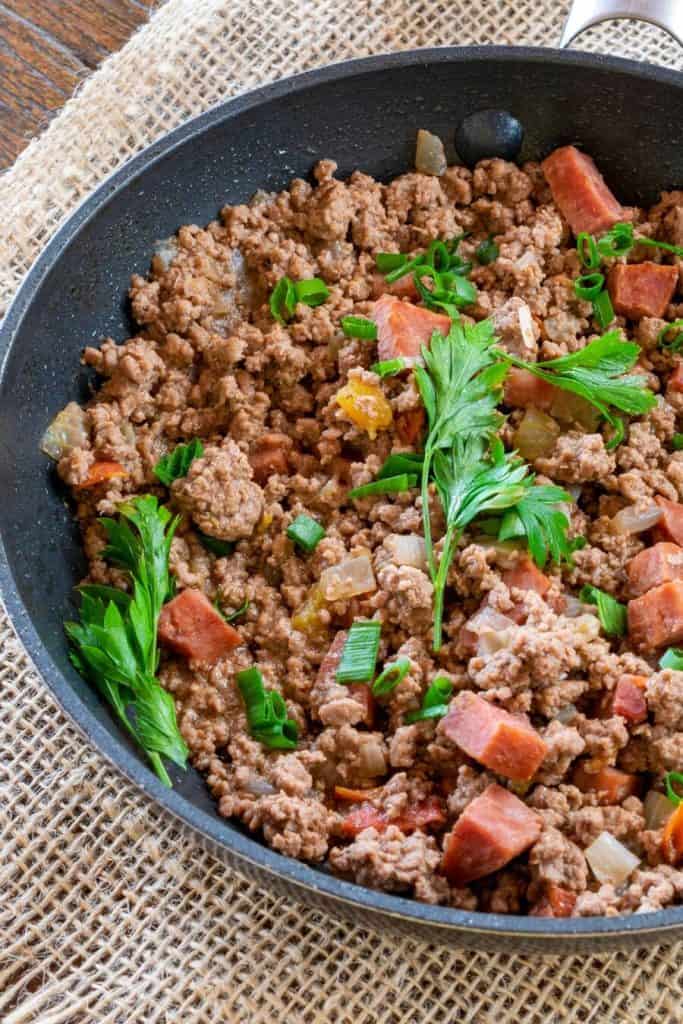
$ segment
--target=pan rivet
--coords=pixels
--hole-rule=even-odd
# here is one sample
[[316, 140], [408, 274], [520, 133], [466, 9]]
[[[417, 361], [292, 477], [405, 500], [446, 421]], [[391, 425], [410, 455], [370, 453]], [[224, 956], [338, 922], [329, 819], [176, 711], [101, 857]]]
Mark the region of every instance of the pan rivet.
[[455, 147], [465, 165], [472, 166], [482, 159], [496, 157], [508, 160], [515, 160], [521, 148], [524, 132], [521, 124], [509, 111], [489, 109], [471, 113], [461, 121], [455, 132]]

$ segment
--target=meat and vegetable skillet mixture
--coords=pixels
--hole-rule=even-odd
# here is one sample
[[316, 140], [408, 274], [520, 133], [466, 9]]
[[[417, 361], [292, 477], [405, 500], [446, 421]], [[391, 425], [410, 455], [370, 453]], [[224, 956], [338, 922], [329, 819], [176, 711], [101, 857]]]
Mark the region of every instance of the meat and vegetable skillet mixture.
[[359, 172], [340, 182], [330, 160], [317, 164], [314, 185], [297, 179], [282, 194], [257, 194], [248, 205], [229, 207], [206, 229], [188, 225], [156, 249], [149, 278], [133, 276], [130, 297], [139, 332], [122, 345], [109, 340], [83, 354], [103, 383], [84, 410], [71, 403], [48, 429], [44, 444], [73, 496], [89, 564], [77, 621], [67, 624], [74, 663], [101, 691], [166, 783], [168, 760], [202, 770], [222, 816], [238, 820], [276, 849], [366, 885], [464, 909], [551, 916], [598, 915], [653, 910], [683, 900], [683, 656], [683, 489], [683, 302], [677, 306], [683, 262], [683, 192], [668, 193], [649, 211], [621, 207], [589, 157], [569, 145], [537, 165], [484, 160], [473, 169], [445, 166], [438, 141], [420, 134], [436, 173], [406, 173], [386, 186]]

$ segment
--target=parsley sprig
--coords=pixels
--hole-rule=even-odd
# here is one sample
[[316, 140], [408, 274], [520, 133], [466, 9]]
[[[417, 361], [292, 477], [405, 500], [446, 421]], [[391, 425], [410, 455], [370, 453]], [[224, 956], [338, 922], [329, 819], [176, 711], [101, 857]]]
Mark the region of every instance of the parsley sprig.
[[161, 781], [170, 788], [171, 783], [161, 755], [182, 767], [186, 766], [188, 750], [178, 728], [173, 700], [155, 678], [159, 660], [157, 633], [159, 615], [164, 602], [172, 595], [174, 588], [168, 566], [170, 545], [180, 517], [174, 517], [151, 496], [142, 496], [120, 506], [118, 520], [107, 518], [100, 520], [110, 541], [102, 554], [128, 574], [132, 584], [132, 594], [110, 587], [86, 585], [80, 588], [81, 599], [80, 620], [64, 623], [71, 646], [70, 658], [79, 672], [96, 686], [114, 709], [121, 723], [145, 752]]
[[159, 460], [154, 467], [154, 473], [165, 486], [170, 487], [174, 480], [185, 477], [193, 461], [204, 454], [204, 448], [200, 439], [196, 438], [186, 444], [179, 444], [170, 452]]
[[604, 632], [609, 636], [623, 636], [627, 631], [627, 609], [625, 605], [618, 601], [610, 594], [592, 585], [588, 584], [581, 589], [579, 597], [582, 602], [597, 606], [599, 619]]
[[[535, 478], [526, 464], [513, 453], [506, 453], [497, 435], [503, 417], [497, 410], [506, 368], [494, 346], [493, 322], [486, 320], [471, 326], [454, 321], [447, 338], [435, 331], [429, 348], [423, 346], [424, 367], [415, 367], [416, 380], [428, 417], [428, 432], [425, 444], [421, 482], [423, 521], [427, 561], [434, 588], [434, 651], [440, 650], [445, 590], [449, 570], [460, 537], [466, 526], [482, 513], [515, 508], [518, 527], [529, 538], [532, 555], [541, 566], [550, 558], [570, 557], [574, 545], [567, 538], [568, 519], [556, 504], [572, 500], [560, 487], [535, 487]], [[446, 529], [437, 560], [432, 537], [429, 504], [429, 483], [434, 482], [444, 513]]]
[[581, 396], [595, 407], [613, 428], [613, 435], [608, 444], [609, 449], [616, 447], [624, 437], [624, 426], [622, 418], [616, 414], [615, 409], [630, 415], [642, 415], [654, 407], [657, 398], [645, 387], [645, 377], [628, 374], [638, 360], [640, 349], [637, 344], [623, 340], [620, 330], [611, 330], [576, 352], [555, 359], [534, 363], [523, 360], [506, 351], [497, 350], [500, 358], [517, 367], [525, 369], [554, 386]]

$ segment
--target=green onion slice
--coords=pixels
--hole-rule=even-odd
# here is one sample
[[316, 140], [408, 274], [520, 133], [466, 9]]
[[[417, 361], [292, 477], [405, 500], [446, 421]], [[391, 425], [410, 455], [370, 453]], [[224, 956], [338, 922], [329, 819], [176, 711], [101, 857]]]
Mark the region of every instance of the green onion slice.
[[582, 602], [597, 606], [599, 619], [605, 633], [610, 636], [623, 636], [627, 631], [627, 611], [626, 606], [607, 593], [592, 585], [587, 584], [580, 591], [579, 598]]
[[289, 277], [285, 276], [278, 281], [270, 295], [269, 302], [270, 311], [275, 320], [283, 324], [290, 320], [294, 313], [296, 305], [296, 293], [294, 283]]
[[683, 773], [674, 771], [668, 771], [664, 777], [664, 781], [667, 797], [676, 807], [683, 803], [683, 795], [676, 791], [673, 785], [683, 787]]
[[406, 369], [406, 363], [403, 358], [398, 357], [393, 359], [377, 362], [370, 367], [371, 371], [377, 374], [381, 377], [385, 377], [395, 375]]
[[205, 534], [198, 530], [196, 531], [203, 546], [209, 551], [218, 557], [226, 557], [232, 554], [235, 548], [235, 542], [222, 540]]
[[595, 238], [587, 232], [580, 232], [577, 237], [576, 246], [580, 262], [587, 270], [596, 270], [600, 264], [600, 256]]
[[294, 286], [296, 301], [312, 307], [316, 307], [324, 303], [329, 296], [330, 293], [326, 283], [319, 278], [312, 278], [296, 282]]
[[424, 695], [421, 708], [406, 715], [404, 721], [408, 724], [423, 720], [434, 718], [440, 718], [448, 712], [448, 704], [453, 692], [453, 684], [447, 677], [438, 676], [433, 681]]
[[658, 344], [672, 353], [679, 353], [683, 347], [683, 319], [677, 319], [666, 325], [659, 333], [657, 337]]
[[419, 254], [411, 259], [405, 258], [404, 263], [385, 275], [385, 279], [388, 284], [392, 284], [399, 280], [423, 262], [424, 254]]
[[350, 491], [348, 496], [353, 499], [366, 497], [380, 494], [397, 493], [409, 490], [417, 485], [418, 481], [417, 474], [403, 473], [395, 476], [379, 479], [358, 487]]
[[314, 551], [320, 541], [325, 535], [326, 531], [316, 520], [306, 514], [299, 514], [286, 530], [287, 537], [304, 550], [309, 553]]
[[675, 451], [679, 451], [683, 450], [683, 433], [674, 433], [672, 440], [672, 446]]
[[404, 717], [405, 724], [412, 724], [419, 721], [435, 718], [440, 718], [446, 715], [448, 711], [448, 706], [444, 704], [442, 705], [435, 705], [407, 713]]
[[605, 281], [604, 275], [598, 272], [591, 272], [593, 273], [583, 275], [577, 278], [574, 283], [574, 288], [576, 296], [580, 299], [588, 301], [594, 300], [602, 291], [604, 287]]
[[234, 622], [240, 617], [246, 613], [250, 605], [250, 600], [246, 597], [242, 604], [233, 612], [229, 615], [225, 616], [225, 620], [230, 623]]
[[411, 667], [411, 661], [407, 658], [400, 658], [395, 662], [386, 665], [381, 673], [374, 682], [372, 686], [372, 692], [374, 696], [380, 696], [385, 695], [393, 691], [409, 672]]
[[489, 235], [487, 239], [481, 242], [476, 251], [476, 255], [478, 262], [482, 265], [488, 265], [494, 262], [499, 257], [499, 247], [493, 240], [493, 236]]
[[380, 480], [396, 476], [404, 473], [411, 474], [421, 475], [423, 462], [423, 457], [421, 454], [407, 452], [390, 454], [376, 476]]
[[397, 253], [385, 253], [377, 253], [375, 258], [377, 269], [383, 274], [387, 274], [402, 267], [408, 262], [408, 258], [405, 254]]
[[377, 339], [377, 326], [375, 322], [367, 318], [350, 315], [342, 318], [340, 322], [342, 330], [345, 336], [369, 341], [373, 341]]
[[381, 622], [374, 620], [355, 620], [352, 625], [348, 634], [336, 674], [336, 680], [341, 683], [360, 682], [369, 682], [374, 675], [379, 645], [381, 629]]
[[659, 667], [663, 669], [670, 669], [679, 671], [683, 671], [683, 649], [677, 648], [669, 648], [659, 660]]
[[603, 290], [593, 301], [593, 309], [594, 315], [601, 329], [607, 328], [615, 319], [615, 315], [610, 296], [608, 290]]
[[242, 671], [237, 674], [237, 684], [244, 701], [250, 734], [265, 746], [271, 749], [293, 749], [297, 746], [298, 730], [297, 723], [287, 717], [287, 710], [285, 701], [279, 693], [265, 689], [261, 672], [255, 665], [248, 669]]
[[634, 232], [632, 223], [621, 222], [616, 224], [597, 241], [597, 248], [600, 255], [604, 258], [620, 258], [626, 256], [634, 245]]

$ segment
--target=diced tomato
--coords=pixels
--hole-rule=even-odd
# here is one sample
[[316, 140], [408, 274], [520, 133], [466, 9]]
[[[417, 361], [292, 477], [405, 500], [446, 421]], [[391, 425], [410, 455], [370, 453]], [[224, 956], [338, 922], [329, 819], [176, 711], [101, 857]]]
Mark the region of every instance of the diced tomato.
[[539, 837], [541, 830], [541, 821], [538, 815], [513, 794], [495, 783], [488, 786], [483, 793], [468, 804], [445, 841], [442, 868], [449, 881], [456, 886], [462, 886], [498, 870], [533, 844]]
[[668, 387], [673, 391], [678, 393], [683, 392], [683, 360], [678, 360], [668, 380]]
[[378, 358], [383, 361], [399, 357], [414, 359], [420, 356], [422, 345], [428, 346], [434, 331], [439, 331], [445, 334], [450, 330], [450, 318], [389, 295], [384, 295], [375, 302], [372, 316], [378, 328]]
[[571, 917], [576, 901], [576, 894], [555, 884], [549, 883], [544, 895], [538, 903], [529, 910], [530, 916], [561, 918]]
[[653, 530], [653, 537], [658, 541], [670, 541], [683, 547], [683, 504], [671, 501], [661, 496], [657, 496], [654, 501], [662, 510], [662, 517]]
[[559, 390], [551, 384], [541, 379], [529, 371], [513, 367], [508, 370], [504, 385], [504, 400], [506, 404], [516, 408], [524, 408], [533, 407], [545, 411], [550, 410]]
[[345, 815], [341, 828], [342, 835], [348, 838], [353, 838], [365, 829], [371, 827], [380, 832], [384, 831], [391, 825], [398, 827], [403, 833], [408, 834], [417, 830], [437, 829], [442, 828], [446, 821], [443, 802], [439, 797], [431, 796], [422, 801], [407, 806], [401, 814], [395, 817], [391, 817], [370, 803], [362, 804]]
[[127, 477], [128, 473], [124, 467], [119, 463], [115, 461], [100, 461], [94, 463], [90, 468], [86, 478], [76, 486], [75, 490], [83, 490], [88, 489], [117, 478]]
[[604, 767], [596, 773], [589, 773], [581, 762], [575, 768], [572, 777], [573, 783], [583, 792], [595, 792], [599, 794], [605, 804], [614, 805], [621, 803], [626, 797], [636, 794], [640, 787], [640, 781], [637, 775], [626, 773], [610, 766]]
[[665, 824], [662, 840], [662, 852], [667, 862], [676, 866], [683, 863], [683, 803], [679, 804]]
[[272, 475], [286, 475], [289, 471], [289, 454], [292, 448], [292, 440], [285, 434], [278, 432], [267, 432], [257, 440], [254, 450], [248, 455], [255, 481], [260, 484], [264, 484]]
[[395, 418], [396, 432], [401, 442], [412, 447], [417, 447], [425, 428], [426, 416], [423, 406], [419, 408], [398, 413]]
[[591, 157], [570, 145], [559, 148], [543, 161], [541, 166], [552, 193], [555, 203], [565, 217], [575, 235], [583, 231], [591, 233], [602, 232], [624, 218], [624, 210], [608, 187]]
[[527, 555], [522, 555], [517, 561], [513, 568], [505, 571], [502, 578], [509, 589], [514, 588], [533, 591], [543, 598], [551, 586], [551, 580], [538, 568], [533, 560]]
[[188, 588], [184, 590], [163, 607], [159, 618], [158, 633], [159, 641], [186, 658], [212, 664], [243, 643], [240, 633], [226, 622], [204, 594], [200, 591]]
[[644, 691], [647, 684], [647, 677], [633, 674], [624, 674], [619, 679], [613, 694], [611, 710], [612, 714], [621, 716], [631, 723], [636, 724], [642, 723], [647, 719], [648, 709]]
[[442, 721], [440, 727], [449, 739], [456, 744], [467, 754], [491, 770], [515, 781], [524, 782], [532, 778], [547, 753], [547, 746], [535, 729], [527, 722], [492, 704], [471, 691], [464, 691], [457, 696], [449, 712]]
[[630, 637], [633, 643], [646, 649], [651, 650], [667, 645], [680, 643], [683, 639], [683, 581], [674, 581], [655, 587], [642, 596], [630, 601], [628, 605], [628, 626]]
[[676, 544], [663, 541], [641, 551], [628, 562], [626, 567], [630, 592], [633, 597], [638, 597], [657, 586], [667, 582], [683, 579], [683, 548]]
[[650, 262], [634, 264], [616, 264], [608, 275], [608, 288], [614, 309], [617, 314], [634, 320], [644, 317], [663, 317], [675, 293], [678, 282], [678, 271], [675, 266], [661, 265]]
[[419, 297], [412, 273], [407, 274], [390, 284], [387, 283], [385, 277], [379, 273], [375, 273], [372, 279], [372, 292], [373, 298], [377, 299], [386, 294], [401, 298], [406, 298], [412, 301], [417, 301]]

